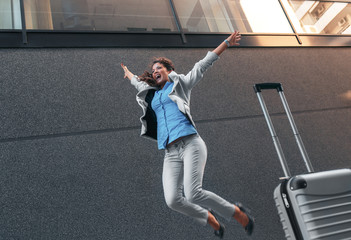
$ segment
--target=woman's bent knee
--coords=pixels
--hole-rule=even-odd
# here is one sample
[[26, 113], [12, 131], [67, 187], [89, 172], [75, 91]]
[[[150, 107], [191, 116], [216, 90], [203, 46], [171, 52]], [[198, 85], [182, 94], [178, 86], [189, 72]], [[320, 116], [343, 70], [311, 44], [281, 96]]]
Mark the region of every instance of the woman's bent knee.
[[183, 205], [182, 203], [182, 199], [178, 197], [178, 198], [176, 197], [172, 197], [174, 198], [167, 198], [165, 199], [166, 201], [167, 206], [172, 209], [174, 210], [178, 210]]
[[192, 203], [197, 204], [202, 201], [203, 197], [203, 193], [202, 190], [197, 190], [199, 191], [192, 192], [185, 195], [185, 196], [187, 200], [188, 201]]

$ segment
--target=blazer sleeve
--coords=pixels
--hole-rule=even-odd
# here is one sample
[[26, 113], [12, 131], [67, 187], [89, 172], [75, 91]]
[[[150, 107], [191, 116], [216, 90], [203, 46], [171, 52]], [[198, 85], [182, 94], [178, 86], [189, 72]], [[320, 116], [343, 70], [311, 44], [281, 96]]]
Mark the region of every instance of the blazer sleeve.
[[135, 74], [131, 80], [131, 83], [137, 90], [139, 92], [143, 90], [149, 86], [148, 84], [144, 82], [139, 80], [139, 79]]
[[205, 73], [207, 69], [211, 67], [215, 61], [219, 59], [219, 57], [216, 53], [209, 51], [205, 57], [201, 60], [196, 63], [193, 68], [184, 78], [184, 83], [188, 89], [189, 89], [193, 88], [203, 77], [204, 72]]

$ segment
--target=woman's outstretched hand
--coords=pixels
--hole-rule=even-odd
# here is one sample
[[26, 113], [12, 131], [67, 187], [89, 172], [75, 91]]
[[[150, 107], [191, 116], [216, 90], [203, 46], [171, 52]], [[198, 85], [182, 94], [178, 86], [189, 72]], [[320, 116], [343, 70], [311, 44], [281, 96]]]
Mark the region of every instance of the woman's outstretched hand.
[[124, 71], [124, 78], [128, 78], [130, 81], [134, 75], [134, 74], [129, 71], [127, 67], [128, 66], [126, 66], [122, 63], [121, 62], [121, 66]]
[[237, 31], [236, 31], [230, 35], [227, 39], [231, 47], [232, 46], [236, 46], [240, 45], [239, 42], [241, 39], [241, 34]]
[[[241, 34], [237, 31], [235, 31], [223, 42], [215, 49], [212, 51], [218, 55], [222, 54], [225, 49], [226, 49], [230, 46], [236, 46], [240, 45], [239, 42], [241, 39]], [[227, 45], [229, 44], [229, 46]]]

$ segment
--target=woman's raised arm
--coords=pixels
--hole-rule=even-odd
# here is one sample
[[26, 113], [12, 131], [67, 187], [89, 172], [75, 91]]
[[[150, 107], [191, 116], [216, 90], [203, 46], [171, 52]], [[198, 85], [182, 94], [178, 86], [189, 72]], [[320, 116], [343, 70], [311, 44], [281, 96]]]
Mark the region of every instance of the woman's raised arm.
[[124, 73], [124, 78], [128, 78], [133, 86], [140, 92], [141, 91], [148, 87], [148, 84], [146, 82], [142, 81], [140, 81], [139, 77], [135, 75], [131, 72], [128, 69], [122, 62], [121, 65], [122, 69], [123, 67]]
[[240, 45], [239, 42], [241, 40], [241, 36], [239, 32], [237, 31], [236, 31], [233, 33], [226, 39], [215, 49], [212, 51], [215, 53], [219, 56], [221, 53], [229, 47], [232, 46], [236, 46]]
[[122, 69], [123, 67], [124, 73], [124, 78], [128, 78], [131, 82], [132, 77], [133, 79], [134, 74], [128, 70], [128, 69], [122, 62], [121, 65]]

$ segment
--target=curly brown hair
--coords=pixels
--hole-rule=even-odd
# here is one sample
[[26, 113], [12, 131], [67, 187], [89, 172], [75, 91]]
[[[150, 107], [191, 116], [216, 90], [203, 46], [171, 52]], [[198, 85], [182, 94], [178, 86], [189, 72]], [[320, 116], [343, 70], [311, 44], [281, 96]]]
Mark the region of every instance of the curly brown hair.
[[[151, 64], [150, 69], [155, 63], [159, 63], [163, 65], [168, 71], [172, 71], [175, 70], [174, 64], [173, 63], [170, 59], [163, 57], [157, 57], [159, 58], [154, 58]], [[140, 80], [145, 82], [149, 85], [155, 87], [157, 87], [158, 86], [155, 79], [153, 78], [152, 74], [147, 71], [143, 71], [145, 72], [140, 76], [139, 75]]]

